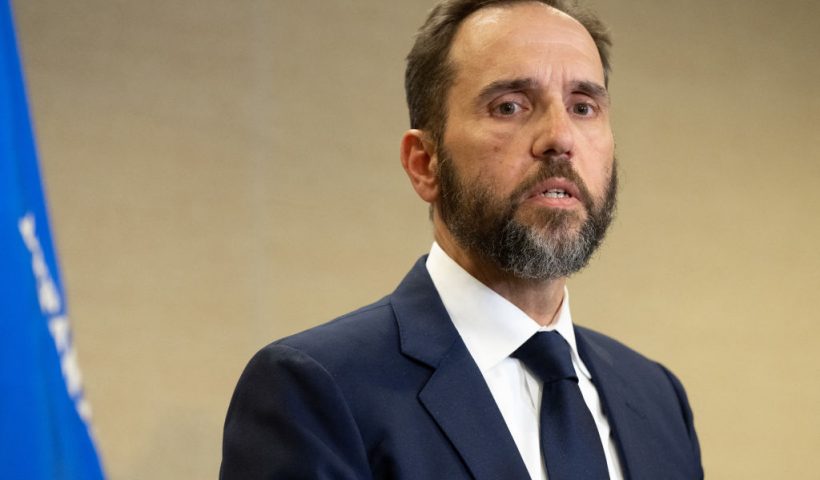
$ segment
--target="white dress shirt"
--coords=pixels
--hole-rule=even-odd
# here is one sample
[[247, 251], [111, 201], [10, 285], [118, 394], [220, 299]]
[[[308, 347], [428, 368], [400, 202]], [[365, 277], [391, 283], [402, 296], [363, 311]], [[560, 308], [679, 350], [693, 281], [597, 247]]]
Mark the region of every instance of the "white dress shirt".
[[435, 242], [426, 263], [426, 267], [450, 317], [483, 376], [533, 480], [546, 480], [547, 476], [540, 448], [539, 419], [542, 385], [521, 363], [510, 355], [539, 330], [556, 330], [570, 345], [573, 365], [578, 376], [581, 393], [595, 421], [602, 443], [611, 480], [622, 480], [623, 476], [614, 441], [611, 436], [609, 423], [603, 412], [598, 393], [592, 382], [591, 375], [578, 354], [569, 307], [569, 297], [566, 288], [558, 317], [547, 327], [542, 327], [520, 309], [473, 277], [446, 254]]

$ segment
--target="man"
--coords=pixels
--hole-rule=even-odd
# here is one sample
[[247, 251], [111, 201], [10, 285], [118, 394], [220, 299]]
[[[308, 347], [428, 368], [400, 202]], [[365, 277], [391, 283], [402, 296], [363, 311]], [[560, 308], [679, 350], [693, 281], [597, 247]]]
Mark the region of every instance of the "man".
[[436, 240], [428, 257], [420, 259], [392, 295], [337, 320], [266, 346], [251, 361], [239, 381], [226, 419], [221, 478], [342, 479], [695, 479], [703, 476], [697, 439], [684, 389], [670, 372], [610, 338], [572, 324], [565, 279], [584, 266], [607, 229], [615, 205], [616, 174], [607, 89], [609, 39], [598, 19], [562, 1], [446, 0], [432, 11], [408, 57], [406, 84], [412, 127], [401, 140], [401, 161], [415, 191], [430, 207]]

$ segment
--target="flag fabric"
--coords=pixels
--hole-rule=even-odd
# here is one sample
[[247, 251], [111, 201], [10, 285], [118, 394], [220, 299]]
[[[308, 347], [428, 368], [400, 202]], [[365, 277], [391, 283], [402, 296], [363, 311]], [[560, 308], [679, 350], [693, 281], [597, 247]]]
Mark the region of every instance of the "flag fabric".
[[0, 480], [86, 480], [103, 479], [103, 474], [89, 428], [89, 408], [84, 397], [54, 249], [51, 238], [14, 30], [10, 0], [0, 0]]

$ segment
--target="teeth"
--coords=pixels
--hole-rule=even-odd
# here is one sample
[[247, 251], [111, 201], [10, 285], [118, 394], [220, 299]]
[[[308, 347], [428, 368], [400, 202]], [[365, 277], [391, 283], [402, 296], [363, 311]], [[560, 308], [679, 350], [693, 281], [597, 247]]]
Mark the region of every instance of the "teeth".
[[569, 197], [569, 194], [565, 191], [561, 189], [551, 189], [544, 192], [543, 191], [542, 195], [548, 198], [565, 198]]

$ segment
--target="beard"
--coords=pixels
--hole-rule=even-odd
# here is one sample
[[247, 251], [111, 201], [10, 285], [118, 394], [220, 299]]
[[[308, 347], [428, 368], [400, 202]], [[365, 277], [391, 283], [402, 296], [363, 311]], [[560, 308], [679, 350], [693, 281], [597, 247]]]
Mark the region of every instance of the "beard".
[[[617, 192], [617, 165], [613, 158], [612, 171], [605, 191], [601, 199], [594, 199], [583, 181], [567, 160], [550, 158], [543, 161], [538, 171], [524, 181], [505, 200], [494, 197], [491, 187], [478, 183], [468, 184], [460, 178], [447, 151], [440, 145], [438, 178], [440, 187], [439, 212], [442, 220], [461, 247], [480, 258], [489, 259], [503, 271], [521, 279], [550, 280], [568, 276], [583, 269], [603, 239], [614, 216]], [[585, 206], [586, 218], [582, 221], [577, 211], [541, 207], [532, 212], [522, 212], [520, 200], [541, 182], [552, 177], [562, 177], [573, 182], [580, 191], [580, 201]], [[518, 217], [526, 217], [526, 224]]]

